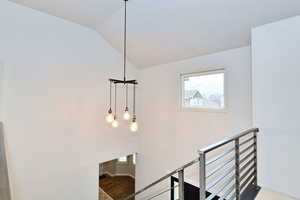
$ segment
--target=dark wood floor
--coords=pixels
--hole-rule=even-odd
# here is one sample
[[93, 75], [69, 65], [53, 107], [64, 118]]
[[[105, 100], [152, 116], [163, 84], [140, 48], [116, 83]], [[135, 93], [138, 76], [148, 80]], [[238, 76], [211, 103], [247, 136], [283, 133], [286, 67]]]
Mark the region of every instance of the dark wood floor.
[[106, 176], [102, 176], [99, 181], [99, 185], [101, 188], [103, 190], [110, 196], [115, 200], [120, 200], [126, 197], [135, 192], [135, 181], [132, 177], [126, 176], [118, 176], [112, 177], [108, 175], [104, 175]]

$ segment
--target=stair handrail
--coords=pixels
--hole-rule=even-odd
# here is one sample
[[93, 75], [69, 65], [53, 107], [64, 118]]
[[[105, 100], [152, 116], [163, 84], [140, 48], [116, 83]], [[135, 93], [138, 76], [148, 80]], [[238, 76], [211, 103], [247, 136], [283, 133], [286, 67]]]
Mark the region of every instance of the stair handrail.
[[[205, 181], [205, 170], [202, 166], [206, 167], [205, 166], [207, 163], [205, 159], [205, 154], [209, 153], [210, 152], [231, 142], [237, 141], [238, 140], [242, 137], [247, 135], [251, 133], [255, 133], [255, 141], [256, 139], [256, 133], [260, 131], [259, 130], [258, 128], [251, 128], [233, 136], [211, 145], [198, 151], [199, 155], [199, 157], [198, 157], [192, 161], [182, 166], [162, 177], [134, 193], [123, 199], [124, 200], [128, 200], [142, 193], [150, 188], [151, 188], [161, 182], [177, 173], [178, 173], [179, 187], [179, 200], [184, 200], [184, 169], [185, 169], [197, 163], [200, 163], [200, 186], [199, 184], [200, 192], [200, 200], [205, 199], [206, 185], [204, 179]], [[256, 145], [256, 140], [255, 143]], [[256, 163], [257, 165], [257, 160]]]
[[[257, 183], [257, 134], [260, 130], [257, 128], [252, 128], [219, 142], [202, 149], [198, 150], [199, 156], [199, 186], [200, 200], [211, 200], [215, 197], [222, 191], [235, 179], [235, 184], [226, 191], [220, 199], [240, 200], [242, 195], [242, 190], [246, 188], [251, 184], [258, 188]], [[231, 161], [235, 161], [234, 167], [230, 168], [218, 177], [212, 182], [208, 184], [206, 179], [216, 172], [223, 168]], [[222, 153], [207, 161], [206, 158], [208, 153], [226, 145], [230, 143], [234, 143], [234, 147], [225, 151]], [[212, 163], [214, 163], [231, 153], [234, 152], [234, 156], [217, 167], [207, 173], [205, 168]], [[207, 196], [206, 191], [217, 185], [221, 181], [225, 179], [226, 177], [227, 180], [208, 197]], [[241, 142], [242, 138], [251, 134], [253, 132], [253, 136]], [[246, 144], [249, 144], [251, 141], [254, 142], [241, 150], [241, 147]], [[241, 159], [241, 155], [243, 155], [246, 153], [248, 154]], [[246, 161], [248, 162], [241, 167], [240, 165]], [[228, 178], [229, 174], [235, 172], [233, 176], [232, 175]], [[247, 169], [249, 167], [247, 171], [241, 174], [243, 170]], [[234, 193], [229, 197], [228, 197], [233, 191]], [[184, 200], [184, 197], [180, 199], [180, 200]], [[253, 163], [253, 166], [249, 165]], [[249, 172], [254, 171], [251, 173]], [[247, 178], [246, 180], [243, 179]]]
[[210, 145], [207, 147], [199, 150], [200, 152], [207, 153], [218, 148], [227, 144], [234, 141], [234, 140], [242, 137], [250, 133], [257, 132], [259, 132], [259, 129], [257, 128], [253, 128], [246, 130], [240, 133], [228, 138], [214, 144]]
[[199, 158], [197, 158], [184, 165], [176, 169], [164, 176], [160, 178], [143, 188], [133, 194], [130, 195], [124, 199], [122, 200], [128, 200], [132, 198], [145, 191], [161, 182], [177, 173], [178, 173], [187, 168], [199, 162]]

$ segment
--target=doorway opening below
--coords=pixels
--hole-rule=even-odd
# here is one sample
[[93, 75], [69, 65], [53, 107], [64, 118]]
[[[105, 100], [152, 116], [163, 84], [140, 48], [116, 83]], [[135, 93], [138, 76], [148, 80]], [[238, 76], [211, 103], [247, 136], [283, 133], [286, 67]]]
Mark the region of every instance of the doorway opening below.
[[119, 200], [123, 199], [132, 194], [135, 193], [135, 172], [136, 158], [136, 154], [131, 154], [133, 155], [128, 155], [123, 157], [102, 163], [99, 164], [99, 200]]

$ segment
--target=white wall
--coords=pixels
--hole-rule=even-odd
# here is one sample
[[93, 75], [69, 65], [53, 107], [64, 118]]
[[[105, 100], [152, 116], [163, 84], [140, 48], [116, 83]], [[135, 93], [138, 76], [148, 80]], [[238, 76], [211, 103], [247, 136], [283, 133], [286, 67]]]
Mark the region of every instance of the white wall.
[[[112, 129], [104, 120], [108, 102], [109, 88], [108, 78], [112, 76], [117, 78], [121, 77], [122, 67], [122, 57], [104, 41], [99, 34], [91, 30], [39, 12], [4, 1], [0, 1], [0, 59], [5, 65], [4, 96], [3, 100], [4, 108], [4, 127], [7, 138], [9, 169], [13, 196], [13, 200], [64, 200], [68, 199], [77, 200], [96, 200], [98, 195], [98, 187], [99, 163], [136, 152], [137, 147], [136, 136], [129, 132], [127, 125], [123, 124], [119, 129]], [[131, 68], [130, 78], [134, 78], [135, 70]]]
[[[139, 137], [129, 132], [125, 123], [116, 131], [104, 123], [104, 116], [107, 111], [108, 95], [108, 77], [121, 77], [122, 67], [122, 57], [106, 43], [99, 34], [91, 30], [39, 12], [4, 1], [0, 1], [0, 62], [5, 65], [2, 96], [3, 110], [0, 110], [5, 128], [9, 169], [12, 188], [13, 200], [83, 199], [90, 200], [97, 198], [99, 163], [136, 152], [139, 144], [139, 159], [137, 167], [137, 189], [138, 189], [197, 156], [197, 149], [201, 148], [252, 126], [251, 77], [251, 52], [250, 47], [235, 49], [164, 65], [157, 66], [139, 71], [140, 86], [138, 92], [138, 118], [140, 125]], [[253, 32], [253, 59], [254, 119], [255, 125], [261, 128], [260, 141], [260, 165], [259, 178], [262, 184], [279, 191], [295, 196], [300, 197], [297, 185], [298, 174], [294, 172], [300, 167], [297, 159], [297, 144], [298, 138], [297, 117], [300, 110], [294, 103], [299, 101], [298, 86], [299, 63], [297, 57], [299, 50], [299, 33], [300, 17], [291, 19], [257, 28]], [[225, 113], [209, 112], [194, 112], [180, 110], [180, 73], [196, 72], [216, 68], [226, 68], [227, 75], [228, 109]], [[137, 75], [136, 70], [131, 67], [130, 72], [132, 78]], [[198, 175], [191, 174], [192, 179]]]
[[252, 33], [253, 75], [253, 110], [254, 124], [261, 129], [259, 144], [260, 149], [259, 160], [260, 168], [259, 175], [262, 185], [281, 192], [300, 198], [299, 182], [300, 176], [299, 170], [300, 166], [299, 156], [300, 148], [299, 144], [300, 138], [299, 118], [300, 108], [299, 104], [300, 100], [299, 85], [300, 63], [299, 59], [300, 45], [300, 17], [295, 17], [289, 19], [259, 27], [254, 29]]
[[3, 88], [4, 90], [3, 83], [3, 76], [4, 70], [3, 72], [4, 68], [4, 64], [0, 59], [0, 121], [2, 121], [3, 113], [2, 109], [3, 110], [2, 106], [3, 106], [2, 100], [3, 102], [2, 98], [3, 100], [3, 91], [4, 93]]
[[[137, 166], [137, 189], [148, 184], [155, 179], [197, 157], [197, 150], [239, 132], [252, 126], [251, 85], [251, 60], [250, 56], [251, 52], [250, 47], [235, 49], [169, 64], [149, 68], [141, 71], [138, 78], [142, 80], [140, 88], [140, 100], [142, 104], [139, 108], [139, 119], [141, 119], [139, 164]], [[180, 73], [198, 72], [216, 68], [225, 68], [227, 73], [228, 110], [223, 113], [198, 111], [198, 112], [180, 110]], [[191, 174], [186, 175], [191, 178], [198, 176]]]

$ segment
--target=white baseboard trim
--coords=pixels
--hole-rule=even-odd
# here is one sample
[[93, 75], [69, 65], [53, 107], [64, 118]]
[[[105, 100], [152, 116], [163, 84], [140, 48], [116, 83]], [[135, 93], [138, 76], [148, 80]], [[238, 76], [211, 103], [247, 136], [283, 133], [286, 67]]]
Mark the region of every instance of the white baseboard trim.
[[124, 174], [119, 173], [121, 174], [112, 174], [109, 172], [105, 172], [101, 175], [105, 175], [106, 174], [112, 177], [119, 176], [127, 176], [132, 178], [135, 179], [135, 177], [133, 175], [124, 173]]
[[114, 177], [114, 175], [109, 172], [105, 172], [101, 175], [105, 175], [106, 174], [112, 177]]
[[132, 178], [135, 179], [135, 177], [133, 175], [129, 174], [115, 174], [115, 176], [127, 176]]

